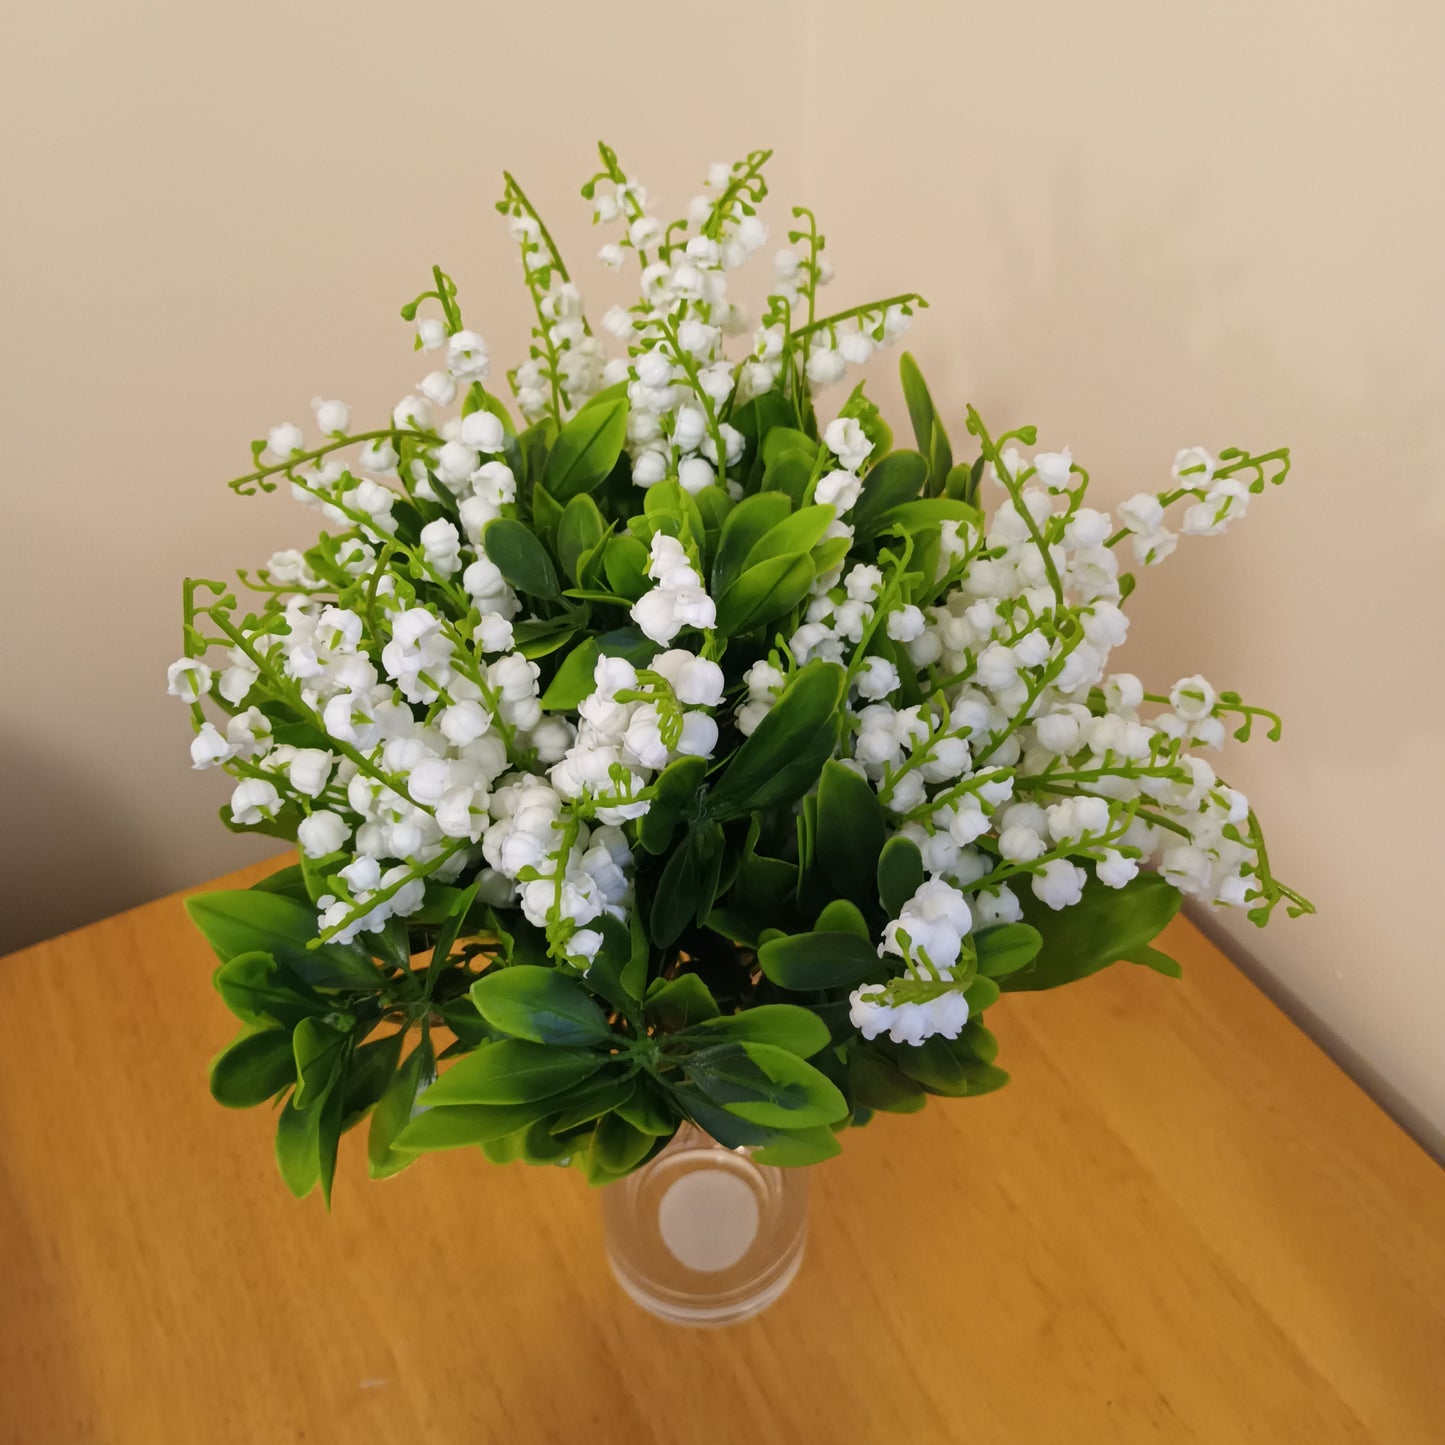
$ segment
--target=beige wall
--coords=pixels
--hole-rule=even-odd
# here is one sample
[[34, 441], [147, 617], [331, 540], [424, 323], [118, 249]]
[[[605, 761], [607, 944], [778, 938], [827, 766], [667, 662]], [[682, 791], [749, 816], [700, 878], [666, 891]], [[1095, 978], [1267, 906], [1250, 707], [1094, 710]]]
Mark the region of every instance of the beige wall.
[[179, 577], [223, 574], [304, 537], [310, 519], [284, 500], [236, 500], [222, 483], [245, 463], [246, 440], [324, 391], [373, 408], [392, 401], [418, 374], [395, 311], [439, 260], [457, 274], [468, 316], [503, 354], [517, 350], [527, 323], [508, 243], [490, 206], [503, 164], [524, 179], [574, 257], [594, 244], [575, 189], [602, 134], [669, 200], [684, 203], [704, 163], [771, 143], [777, 199], [814, 204], [829, 235], [841, 302], [914, 285], [935, 302], [911, 342], [954, 417], [966, 400], [1075, 448], [1111, 500], [1156, 481], [1177, 444], [1294, 445], [1297, 474], [1228, 538], [1197, 541], [1144, 582], [1130, 661], [1160, 682], [1197, 669], [1286, 713], [1286, 742], [1236, 752], [1227, 769], [1262, 809], [1280, 870], [1321, 904], [1319, 920], [1226, 926], [1234, 947], [1425, 1138], [1445, 1140], [1444, 989], [1437, 896], [1445, 783], [1440, 632], [1445, 287], [1440, 260], [1445, 13], [1436, 2], [998, 4], [734, 1], [726, 7], [560, 4], [552, 26], [476, 0], [413, 8], [372, 3], [38, 5], [9, 9], [0, 42], [0, 143], [4, 183], [5, 613], [0, 723], [6, 902], [0, 944], [17, 944], [228, 868], [263, 850], [221, 830], [219, 780], [186, 770], [186, 724], [160, 677], [176, 650]]

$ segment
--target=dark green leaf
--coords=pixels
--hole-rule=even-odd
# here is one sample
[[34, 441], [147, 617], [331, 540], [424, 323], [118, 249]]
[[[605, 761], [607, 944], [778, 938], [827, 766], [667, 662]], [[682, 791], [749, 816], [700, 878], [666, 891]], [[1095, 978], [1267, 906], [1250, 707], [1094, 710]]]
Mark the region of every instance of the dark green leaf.
[[744, 560], [757, 542], [790, 514], [791, 504], [784, 495], [774, 492], [745, 497], [729, 513], [721, 529], [711, 580], [711, 590], [714, 596], [720, 596], [736, 578], [742, 569]]
[[873, 944], [853, 932], [816, 932], [773, 939], [763, 943], [758, 950], [759, 964], [765, 976], [782, 987], [793, 991], [853, 987], [879, 971], [883, 967]]
[[816, 849], [818, 863], [834, 895], [869, 907], [874, 899], [879, 861], [887, 835], [885, 812], [875, 790], [863, 777], [834, 759], [825, 763], [819, 780]]
[[648, 1021], [664, 1031], [671, 1033], [706, 1020], [716, 1020], [719, 1013], [718, 1005], [703, 980], [696, 973], [682, 973], [672, 980], [658, 980], [649, 988], [645, 1006], [645, 1015]]
[[608, 586], [617, 594], [636, 601], [652, 587], [652, 581], [647, 572], [649, 557], [648, 548], [633, 535], [616, 535], [607, 539], [603, 546], [602, 558], [603, 570]]
[[790, 804], [810, 789], [835, 745], [839, 711], [846, 684], [846, 672], [836, 664], [815, 659], [796, 672], [779, 700], [734, 755], [706, 800], [708, 815], [723, 820], [746, 813]]
[[853, 509], [850, 520], [860, 535], [868, 536], [875, 530], [879, 518], [893, 508], [918, 498], [928, 477], [928, 461], [918, 452], [903, 449], [884, 456], [866, 475], [859, 500]]
[[362, 1118], [383, 1096], [396, 1072], [405, 1038], [405, 1032], [400, 1029], [382, 1038], [372, 1040], [353, 1049], [348, 1062], [344, 1085], [343, 1128], [350, 1128]]
[[648, 1077], [642, 1076], [635, 1081], [637, 1088], [629, 1100], [617, 1106], [616, 1113], [636, 1128], [655, 1137], [669, 1136], [675, 1132], [677, 1119], [658, 1085]]
[[835, 899], [828, 903], [817, 916], [812, 931], [816, 933], [848, 933], [866, 940], [870, 939], [871, 933], [866, 920], [858, 907], [849, 900]]
[[289, 1097], [278, 1116], [275, 1139], [275, 1157], [283, 1180], [292, 1194], [299, 1198], [306, 1196], [317, 1183], [320, 1176], [319, 1135], [319, 1109], [297, 1110], [293, 1097]]
[[771, 527], [753, 545], [744, 559], [742, 572], [772, 558], [798, 556], [809, 552], [820, 541], [836, 514], [836, 509], [828, 505], [810, 505], [796, 511]]
[[198, 894], [186, 900], [187, 911], [222, 962], [250, 952], [265, 952], [289, 968], [310, 987], [376, 989], [382, 980], [366, 951], [353, 944], [330, 943], [313, 950], [306, 945], [317, 936], [317, 914], [313, 906], [280, 894], [255, 890], [232, 890]]
[[879, 900], [890, 918], [896, 918], [925, 879], [921, 852], [914, 841], [896, 835], [887, 841], [879, 856], [877, 878]]
[[654, 943], [663, 948], [673, 943], [690, 923], [706, 916], [713, 906], [720, 875], [724, 842], [722, 830], [716, 823], [705, 823], [690, 829], [667, 861], [657, 882], [649, 917], [649, 930]]
[[881, 1054], [862, 1045], [856, 1045], [849, 1051], [848, 1072], [849, 1093], [854, 1102], [870, 1109], [901, 1113], [916, 1113], [925, 1106], [927, 1096], [919, 1083], [905, 1074]]
[[268, 952], [250, 952], [236, 955], [218, 967], [213, 976], [213, 983], [228, 1009], [245, 1024], [258, 1027], [277, 1022], [289, 1032], [302, 1017], [329, 1012], [335, 1002], [316, 993], [301, 981], [292, 970], [278, 963]]
[[765, 626], [791, 611], [807, 596], [815, 577], [812, 559], [807, 555], [774, 556], [744, 569], [737, 578], [718, 598], [716, 604], [717, 630], [726, 636], [737, 637]]
[[414, 1156], [399, 1151], [394, 1147], [396, 1139], [412, 1118], [419, 1093], [427, 1087], [435, 1076], [435, 1056], [429, 1039], [425, 1034], [396, 1073], [372, 1113], [368, 1137], [368, 1164], [370, 1176], [374, 1179], [389, 1177], [407, 1166]]
[[1176, 978], [1182, 977], [1182, 968], [1178, 962], [1161, 951], [1147, 945], [1144, 945], [1121, 956], [1124, 960], [1149, 968], [1167, 977]]
[[487, 555], [514, 589], [530, 596], [550, 600], [560, 599], [561, 592], [553, 562], [544, 545], [533, 532], [520, 522], [510, 518], [499, 518], [487, 523], [483, 533], [483, 546]]
[[1039, 903], [1029, 890], [1019, 890], [1026, 921], [1039, 931], [1043, 944], [1033, 963], [1003, 979], [1002, 986], [1009, 991], [1029, 991], [1058, 986], [1088, 976], [1149, 944], [1174, 916], [1180, 905], [1180, 893], [1159, 874], [1144, 871], [1120, 889], [1111, 889], [1090, 877], [1078, 904], [1056, 912]]
[[648, 812], [639, 820], [637, 826], [639, 842], [648, 853], [659, 855], [666, 851], [679, 825], [694, 806], [707, 771], [707, 761], [701, 757], [683, 756], [673, 760], [654, 781], [654, 797]]
[[568, 1132], [626, 1104], [631, 1098], [636, 1086], [635, 1080], [620, 1073], [601, 1071], [574, 1090], [548, 1103], [548, 1112], [558, 1105], [562, 1111], [549, 1125], [549, 1132], [556, 1134]]
[[935, 492], [941, 490], [945, 479], [953, 464], [949, 442], [921, 373], [911, 355], [905, 351], [900, 360], [900, 372], [905, 399], [919, 450], [929, 461], [930, 485]]
[[607, 531], [607, 525], [594, 500], [585, 493], [573, 497], [566, 505], [558, 524], [557, 539], [558, 556], [565, 573], [580, 585], [579, 562], [584, 553], [601, 541]]
[[964, 990], [964, 995], [969, 1007], [970, 1014], [976, 1016], [995, 1003], [1000, 995], [1000, 987], [994, 980], [980, 974], [974, 977]]
[[626, 442], [628, 405], [624, 396], [618, 396], [606, 401], [598, 401], [583, 408], [560, 429], [547, 459], [544, 479], [547, 489], [560, 501], [564, 502], [579, 493], [593, 490], [608, 478]]
[[592, 1161], [602, 1170], [614, 1176], [628, 1172], [642, 1160], [653, 1146], [653, 1136], [634, 1127], [619, 1115], [612, 1112], [600, 1118], [593, 1132], [591, 1143]]
[[334, 1027], [316, 1018], [307, 1017], [298, 1023], [292, 1035], [292, 1045], [298, 1082], [295, 1097], [298, 1107], [308, 1109], [328, 1094], [339, 1077], [345, 1052], [349, 1045], [350, 1031]]
[[212, 1096], [226, 1108], [253, 1107], [270, 1099], [297, 1079], [289, 1032], [278, 1028], [243, 1034], [214, 1059], [211, 1066], [209, 1083]]

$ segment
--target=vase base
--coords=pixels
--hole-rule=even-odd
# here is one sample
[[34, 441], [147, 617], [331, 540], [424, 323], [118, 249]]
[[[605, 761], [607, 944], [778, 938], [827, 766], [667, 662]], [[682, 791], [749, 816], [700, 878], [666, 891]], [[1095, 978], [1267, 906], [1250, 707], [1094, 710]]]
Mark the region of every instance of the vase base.
[[683, 1131], [658, 1157], [629, 1177], [607, 1186], [602, 1196], [609, 1264], [620, 1286], [641, 1308], [671, 1323], [707, 1327], [735, 1323], [757, 1315], [785, 1292], [801, 1265], [806, 1238], [807, 1182], [805, 1170], [783, 1170], [755, 1164], [746, 1151], [725, 1149], [696, 1130]]

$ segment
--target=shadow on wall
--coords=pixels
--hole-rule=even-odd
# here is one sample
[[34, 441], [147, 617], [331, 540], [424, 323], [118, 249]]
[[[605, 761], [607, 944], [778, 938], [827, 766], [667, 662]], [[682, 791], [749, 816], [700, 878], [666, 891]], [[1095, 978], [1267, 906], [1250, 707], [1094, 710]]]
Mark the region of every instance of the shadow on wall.
[[[1277, 920], [1261, 935], [1241, 917], [1206, 913], [1203, 923], [1275, 999], [1430, 1148], [1443, 1142], [1428, 1113], [1440, 1086], [1428, 1035], [1445, 1024], [1429, 913], [1438, 843], [1432, 835], [1431, 768], [1445, 744], [1445, 673], [1409, 661], [1409, 630], [1436, 612], [1445, 501], [1437, 473], [1445, 432], [1418, 318], [1388, 315], [1326, 330], [1309, 297], [1241, 264], [1221, 264], [1192, 239], [1200, 219], [1186, 202], [1159, 201], [1148, 218], [1109, 234], [1092, 222], [1080, 172], [1060, 170], [1028, 234], [1001, 217], [980, 258], [997, 266], [985, 291], [960, 298], [968, 321], [935, 340], [925, 325], [912, 337], [960, 452], [974, 452], [962, 428], [962, 400], [975, 397], [993, 431], [1037, 420], [1041, 447], [1068, 444], [1093, 474], [1099, 506], [1166, 485], [1174, 449], [1186, 444], [1292, 447], [1294, 472], [1224, 539], [1186, 539], [1163, 567], [1142, 573], [1129, 644], [1116, 661], [1155, 685], [1197, 671], [1277, 710], [1286, 718], [1285, 743], [1230, 744], [1218, 766], [1255, 801], [1269, 830], [1275, 867], [1319, 906], [1319, 917]], [[1369, 278], [1341, 277], [1348, 294], [1368, 288]]]

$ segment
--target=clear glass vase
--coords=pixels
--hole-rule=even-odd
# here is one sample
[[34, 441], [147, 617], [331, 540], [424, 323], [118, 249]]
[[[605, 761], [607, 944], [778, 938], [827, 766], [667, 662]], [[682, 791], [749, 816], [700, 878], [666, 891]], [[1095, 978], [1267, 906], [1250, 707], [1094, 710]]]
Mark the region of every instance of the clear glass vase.
[[720, 1326], [755, 1316], [783, 1294], [801, 1265], [807, 1230], [808, 1169], [784, 1169], [756, 1164], [745, 1149], [727, 1149], [693, 1126], [686, 1123], [658, 1156], [626, 1178], [605, 1187], [601, 1196], [608, 1259], [616, 1279], [631, 1298], [643, 1308], [671, 1323]]

